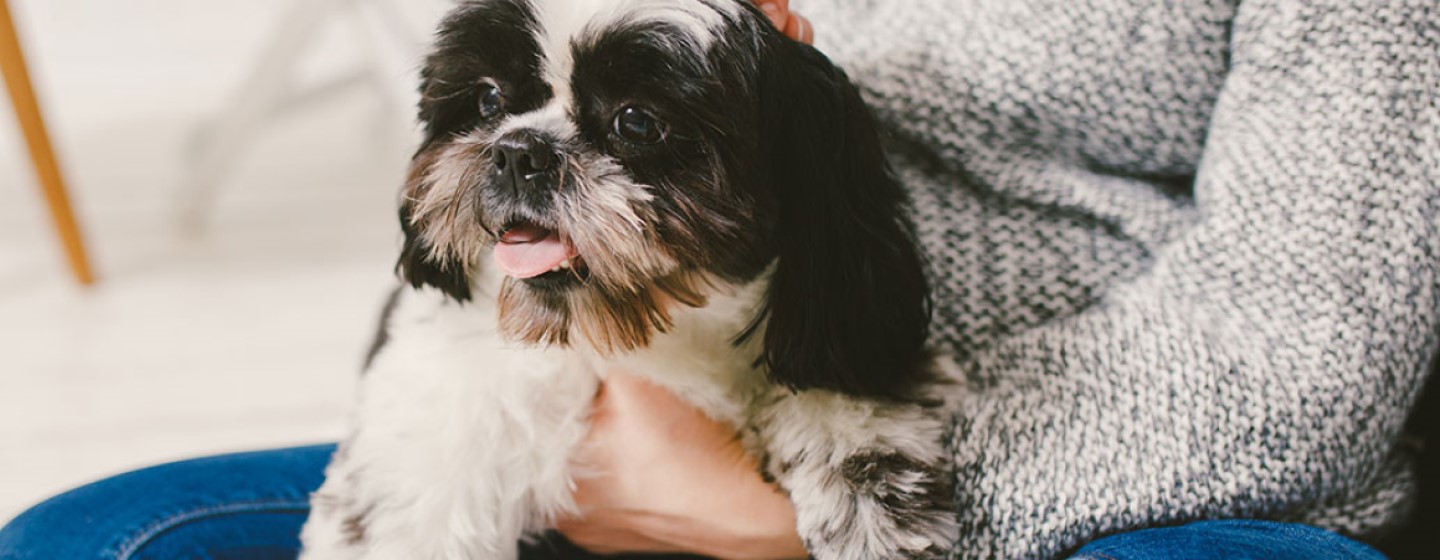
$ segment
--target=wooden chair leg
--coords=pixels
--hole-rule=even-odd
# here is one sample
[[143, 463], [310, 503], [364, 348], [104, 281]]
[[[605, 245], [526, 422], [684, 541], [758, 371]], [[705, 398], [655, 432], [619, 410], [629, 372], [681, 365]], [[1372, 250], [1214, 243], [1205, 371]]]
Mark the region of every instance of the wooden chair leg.
[[91, 285], [94, 280], [80, 231], [74, 216], [59, 167], [35, 97], [7, 0], [0, 0], [0, 65], [18, 121], [27, 143], [37, 176], [75, 277], [82, 285]]

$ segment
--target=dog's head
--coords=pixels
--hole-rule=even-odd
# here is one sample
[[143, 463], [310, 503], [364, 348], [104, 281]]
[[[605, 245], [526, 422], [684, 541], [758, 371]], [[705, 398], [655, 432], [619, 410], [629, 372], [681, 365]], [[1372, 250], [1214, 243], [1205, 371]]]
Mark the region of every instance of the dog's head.
[[413, 162], [400, 210], [406, 241], [398, 268], [410, 284], [438, 288], [459, 301], [469, 300], [482, 266], [505, 276], [497, 297], [503, 332], [516, 340], [544, 344], [587, 343], [602, 351], [623, 351], [646, 345], [654, 333], [669, 328], [673, 306], [703, 306], [713, 285], [745, 283], [769, 272], [769, 295], [747, 336], [764, 337], [763, 359], [777, 381], [799, 388], [819, 387], [875, 395], [895, 392], [921, 361], [929, 314], [924, 275], [904, 213], [905, 195], [889, 172], [873, 121], [847, 77], [816, 50], [781, 36], [747, 0], [468, 0], [446, 18], [424, 68], [420, 113], [427, 135]]

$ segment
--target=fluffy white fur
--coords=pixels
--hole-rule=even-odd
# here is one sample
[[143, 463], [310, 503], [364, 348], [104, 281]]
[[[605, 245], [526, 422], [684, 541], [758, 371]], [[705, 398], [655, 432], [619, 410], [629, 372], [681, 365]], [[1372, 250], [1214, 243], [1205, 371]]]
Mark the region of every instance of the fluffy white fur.
[[593, 370], [578, 356], [565, 352], [519, 347], [505, 342], [498, 334], [493, 305], [483, 300], [464, 307], [431, 290], [402, 293], [391, 319], [392, 339], [374, 361], [362, 388], [356, 429], [327, 470], [326, 482], [313, 499], [313, 514], [303, 533], [306, 559], [370, 558], [457, 559], [515, 558], [520, 535], [541, 529], [554, 515], [572, 510], [570, 455], [585, 433], [585, 419], [598, 382]]

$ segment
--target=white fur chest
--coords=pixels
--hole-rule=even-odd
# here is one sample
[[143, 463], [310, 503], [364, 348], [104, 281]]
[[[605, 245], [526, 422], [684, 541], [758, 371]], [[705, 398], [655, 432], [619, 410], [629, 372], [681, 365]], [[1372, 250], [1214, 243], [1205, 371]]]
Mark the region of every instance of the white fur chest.
[[[306, 558], [511, 558], [518, 535], [537, 532], [573, 508], [573, 453], [588, 431], [586, 420], [601, 377], [610, 371], [623, 371], [663, 385], [718, 420], [743, 425], [747, 404], [764, 388], [764, 376], [752, 367], [754, 353], [735, 346], [734, 337], [747, 325], [762, 285], [757, 283], [714, 298], [706, 308], [676, 310], [674, 329], [655, 337], [649, 347], [621, 356], [602, 356], [590, 350], [535, 347], [509, 342], [499, 333], [494, 304], [485, 298], [462, 305], [433, 290], [403, 290], [388, 321], [389, 339], [363, 378], [354, 431], [328, 470], [326, 485], [317, 493], [315, 515], [336, 517], [329, 522], [306, 525]], [[345, 543], [364, 544], [363, 553]]]
[[645, 378], [665, 387], [713, 418], [738, 427], [744, 424], [748, 407], [767, 387], [765, 373], [754, 365], [759, 351], [753, 337], [743, 342], [736, 340], [754, 318], [768, 278], [766, 274], [747, 285], [712, 294], [706, 307], [677, 309], [674, 313], [674, 327], [667, 332], [656, 336], [649, 346], [622, 356], [592, 359], [602, 366]]

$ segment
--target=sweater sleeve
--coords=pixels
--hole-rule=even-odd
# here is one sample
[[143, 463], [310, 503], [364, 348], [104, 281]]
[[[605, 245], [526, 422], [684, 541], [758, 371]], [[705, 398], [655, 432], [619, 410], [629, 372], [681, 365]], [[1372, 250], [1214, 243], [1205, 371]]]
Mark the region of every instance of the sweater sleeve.
[[[1014, 149], [1041, 146], [1085, 173], [1119, 169], [1193, 176], [1193, 222], [1154, 247], [1147, 267], [1076, 313], [1001, 337], [970, 352], [965, 361], [977, 380], [958, 400], [954, 446], [962, 535], [957, 557], [1050, 557], [1105, 534], [1208, 517], [1262, 517], [1304, 521], [1359, 535], [1393, 524], [1410, 491], [1394, 445], [1435, 351], [1440, 302], [1440, 14], [1432, 0], [1246, 0], [1223, 19], [1226, 36], [1212, 95], [1192, 100], [1207, 115], [1198, 131], [1182, 120], [1150, 123], [1182, 138], [1164, 143], [1171, 148], [1133, 156], [1129, 144], [1085, 145], [1107, 131], [1105, 119], [1070, 122], [1041, 115]], [[943, 124], [1015, 107], [974, 104], [987, 62], [959, 66], [941, 52], [957, 34], [981, 34], [963, 7], [916, 10], [853, 2], [835, 9], [848, 19], [855, 9], [870, 14], [826, 41], [828, 18], [819, 16], [816, 30], [861, 81], [883, 78], [888, 85], [865, 85], [882, 115], [905, 134], [953, 160], [977, 145], [1019, 137]], [[1051, 34], [1084, 34], [1101, 48], [1076, 51], [1076, 65], [1117, 63], [1096, 58], [1110, 34], [1134, 36], [1138, 27], [1095, 30], [1078, 20], [1074, 29], [1050, 29]], [[1033, 60], [1017, 48], [1003, 64], [1022, 74]], [[913, 94], [937, 83], [955, 94], [938, 98]], [[1127, 90], [1090, 101], [1092, 105], [1124, 104]], [[1204, 27], [1215, 22], [1201, 18], [1178, 26]], [[1095, 126], [1095, 136], [1068, 127]]]

